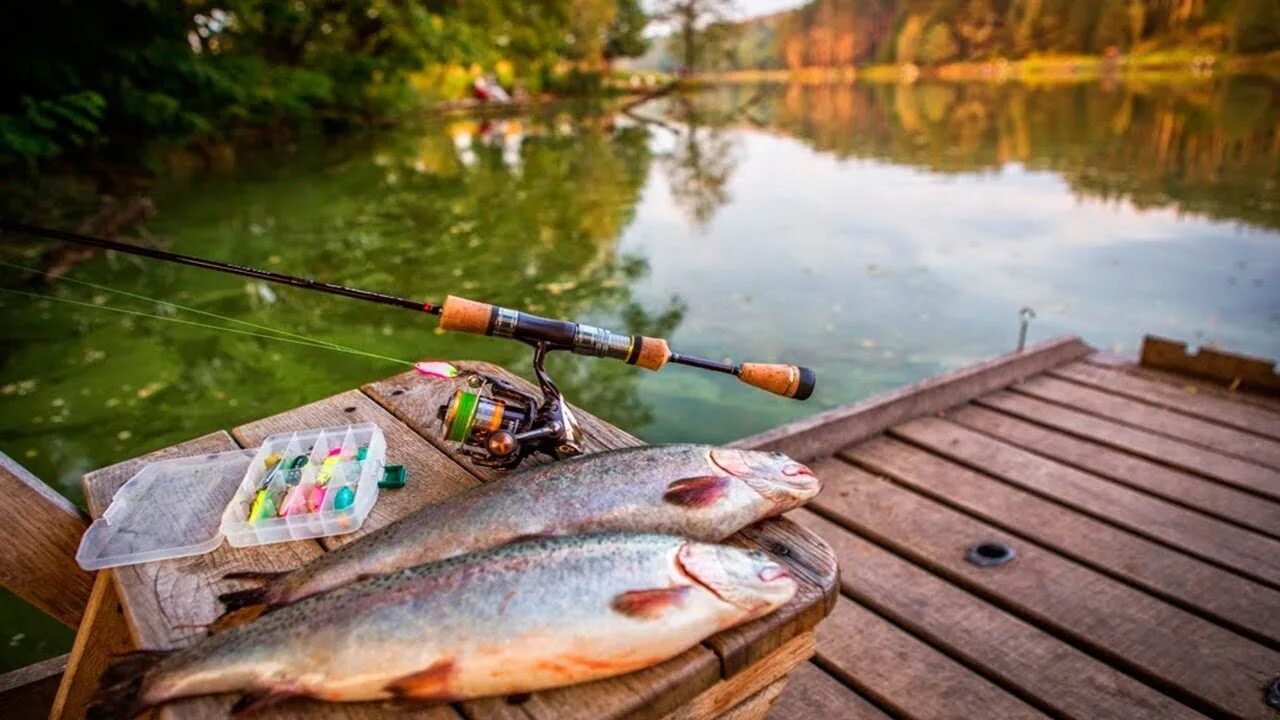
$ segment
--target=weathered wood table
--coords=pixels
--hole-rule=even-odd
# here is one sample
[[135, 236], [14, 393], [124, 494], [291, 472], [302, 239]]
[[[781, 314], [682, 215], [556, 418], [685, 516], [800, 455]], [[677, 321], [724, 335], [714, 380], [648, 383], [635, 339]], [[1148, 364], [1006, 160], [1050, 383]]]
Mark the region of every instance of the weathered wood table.
[[[383, 491], [360, 533], [249, 548], [223, 546], [209, 554], [115, 569], [99, 577], [95, 595], [110, 591], [107, 575], [113, 577], [132, 646], [143, 648], [177, 648], [196, 641], [220, 611], [216, 595], [230, 586], [220, 577], [233, 570], [287, 570], [395, 520], [425, 504], [436, 503], [500, 475], [464, 461], [442, 441], [435, 411], [457, 389], [458, 380], [427, 379], [410, 372], [224, 432], [215, 433], [86, 475], [83, 482], [90, 513], [96, 518], [105, 510], [116, 490], [146, 463], [168, 457], [187, 456], [256, 446], [273, 433], [362, 422], [378, 423], [388, 439], [388, 464], [402, 464], [410, 471], [406, 488]], [[836, 606], [838, 578], [833, 551], [819, 537], [786, 519], [773, 519], [752, 527], [729, 540], [736, 545], [761, 547], [788, 564], [801, 589], [793, 600], [770, 616], [720, 634], [658, 666], [616, 678], [538, 693], [518, 705], [499, 698], [426, 708], [382, 703], [333, 705], [297, 701], [268, 710], [261, 717], [299, 717], [363, 718], [390, 715], [452, 720], [462, 716], [473, 719], [654, 718], [761, 718], [785, 684], [785, 675], [815, 652], [814, 627]], [[642, 444], [638, 439], [576, 408], [590, 452]], [[162, 717], [207, 718], [226, 716], [233, 696], [177, 702], [161, 710]], [[491, 365], [463, 362], [460, 367], [519, 379]]]

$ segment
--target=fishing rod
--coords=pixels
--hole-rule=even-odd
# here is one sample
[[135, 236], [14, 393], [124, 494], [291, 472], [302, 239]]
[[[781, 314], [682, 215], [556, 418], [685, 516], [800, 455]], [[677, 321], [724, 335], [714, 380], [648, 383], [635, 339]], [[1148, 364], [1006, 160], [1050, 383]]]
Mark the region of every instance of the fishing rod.
[[751, 386], [784, 397], [805, 401], [813, 392], [817, 377], [811, 369], [795, 365], [745, 362], [724, 362], [673, 352], [665, 339], [618, 333], [583, 323], [554, 319], [448, 294], [443, 303], [424, 302], [315, 280], [76, 233], [0, 219], [0, 230], [125, 253], [439, 316], [441, 329], [518, 340], [534, 347], [534, 370], [544, 395], [541, 402], [506, 382], [485, 375], [473, 380], [466, 397], [457, 396], [439, 412], [451, 438], [485, 454], [476, 461], [505, 467], [536, 450], [560, 457], [580, 453], [580, 434], [561, 394], [542, 367], [547, 353], [558, 349], [582, 355], [612, 358], [656, 372], [671, 363], [734, 376]]

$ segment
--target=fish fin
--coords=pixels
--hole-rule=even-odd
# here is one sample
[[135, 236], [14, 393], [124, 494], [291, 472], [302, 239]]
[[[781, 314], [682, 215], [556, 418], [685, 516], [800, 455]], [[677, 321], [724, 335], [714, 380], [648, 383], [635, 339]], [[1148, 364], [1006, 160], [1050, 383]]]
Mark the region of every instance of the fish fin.
[[685, 507], [696, 508], [706, 507], [715, 503], [727, 493], [732, 478], [725, 476], [701, 476], [703, 477], [684, 478], [671, 483], [663, 497], [666, 502]]
[[517, 693], [506, 696], [505, 701], [507, 705], [521, 705], [527, 702], [531, 697], [533, 693], [527, 692]]
[[231, 707], [229, 713], [230, 717], [241, 718], [250, 716], [291, 698], [300, 697], [299, 693], [289, 690], [274, 689], [265, 691], [247, 693], [241, 696]]
[[228, 573], [222, 576], [222, 580], [255, 580], [263, 582], [267, 582], [281, 575], [287, 574], [283, 571], [264, 571], [247, 570]]
[[154, 665], [173, 651], [165, 650], [142, 650], [115, 656], [100, 677], [100, 686], [86, 714], [87, 720], [117, 720], [135, 717], [152, 706], [141, 698], [142, 683]]
[[256, 619], [270, 610], [269, 605], [258, 603], [226, 611], [207, 626], [207, 635], [214, 635], [242, 626]]
[[397, 699], [438, 700], [446, 701], [454, 699], [454, 694], [449, 691], [449, 682], [456, 669], [456, 664], [452, 658], [445, 658], [434, 663], [422, 670], [397, 678], [386, 686], [386, 690], [394, 695]]
[[649, 620], [660, 618], [667, 610], [681, 606], [692, 586], [682, 585], [674, 587], [629, 591], [617, 595], [610, 604], [612, 609], [624, 615], [638, 619]]

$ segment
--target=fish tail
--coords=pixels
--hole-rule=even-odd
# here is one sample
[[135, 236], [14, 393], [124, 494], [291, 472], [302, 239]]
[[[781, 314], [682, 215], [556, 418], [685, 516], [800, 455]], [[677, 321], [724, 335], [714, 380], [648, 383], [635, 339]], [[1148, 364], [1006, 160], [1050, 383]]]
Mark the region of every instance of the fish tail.
[[135, 717], [155, 704], [143, 698], [142, 686], [148, 674], [159, 661], [171, 654], [173, 650], [143, 650], [116, 656], [102, 674], [99, 689], [86, 715], [87, 720], [116, 720]]
[[259, 586], [223, 593], [218, 596], [224, 607], [224, 612], [210, 624], [209, 633], [214, 634], [241, 625], [254, 619], [270, 609], [269, 593], [270, 581], [284, 574], [280, 572], [241, 571], [225, 574], [222, 579], [241, 580], [256, 580], [263, 583]]

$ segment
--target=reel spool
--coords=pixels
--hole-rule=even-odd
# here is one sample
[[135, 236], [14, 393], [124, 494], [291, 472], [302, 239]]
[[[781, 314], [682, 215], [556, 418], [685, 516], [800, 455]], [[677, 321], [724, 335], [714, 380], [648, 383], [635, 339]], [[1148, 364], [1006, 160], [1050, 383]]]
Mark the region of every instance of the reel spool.
[[478, 373], [467, 375], [465, 382], [437, 412], [445, 439], [457, 444], [459, 451], [480, 466], [512, 469], [531, 454], [540, 453], [555, 459], [571, 457], [582, 452], [582, 436], [578, 424], [557, 388], [541, 367], [545, 349], [535, 346], [534, 369], [542, 391], [541, 399], [499, 378]]

